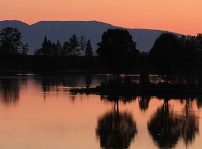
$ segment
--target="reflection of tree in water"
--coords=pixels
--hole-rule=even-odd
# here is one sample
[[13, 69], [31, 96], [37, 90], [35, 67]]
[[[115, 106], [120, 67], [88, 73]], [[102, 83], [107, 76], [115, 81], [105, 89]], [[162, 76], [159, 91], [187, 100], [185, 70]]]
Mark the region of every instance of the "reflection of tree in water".
[[2, 99], [2, 101], [6, 104], [16, 103], [17, 102], [19, 98], [19, 94], [20, 90], [19, 80], [15, 79], [3, 79], [1, 80], [0, 81], [0, 95]]
[[55, 77], [56, 78], [50, 77], [43, 77], [45, 78], [40, 78], [40, 81], [39, 79], [42, 89], [42, 90], [44, 93], [49, 92], [53, 90], [57, 91], [59, 86], [64, 84], [64, 80], [63, 78], [59, 78]]
[[165, 99], [163, 106], [157, 110], [157, 112], [153, 118], [152, 118], [148, 124], [148, 129], [154, 140], [155, 141], [156, 141], [159, 147], [164, 148], [168, 148], [166, 147], [172, 148], [177, 142], [180, 136], [180, 129], [179, 124], [181, 123], [179, 118], [174, 115], [174, 113], [170, 112], [170, 111], [167, 99], [166, 101]]
[[64, 77], [66, 76], [56, 76], [52, 77], [54, 76], [37, 77], [34, 78], [37, 83], [41, 85], [43, 93], [44, 92], [57, 91], [59, 90], [59, 86], [68, 87], [77, 87], [82, 83], [83, 77], [81, 76], [72, 75], [68, 76]]
[[186, 102], [185, 106], [183, 110], [182, 121], [183, 119], [182, 126], [182, 135], [183, 141], [187, 144], [185, 145], [192, 143], [195, 138], [195, 135], [199, 133], [199, 120], [196, 116], [195, 113], [191, 112], [193, 111], [192, 105], [192, 101], [188, 100], [186, 100]]
[[[126, 95], [119, 96], [117, 95], [101, 95], [101, 98], [102, 100], [106, 100], [111, 102], [122, 101], [123, 103], [130, 102], [131, 102], [137, 99], [137, 98], [136, 96]], [[140, 96], [138, 99], [139, 99], [139, 106], [140, 110], [146, 111], [149, 107], [149, 105], [151, 98], [150, 96]]]
[[[60, 88], [60, 86], [65, 86], [63, 87], [71, 85], [73, 79], [67, 79], [63, 77], [50, 77], [46, 76], [48, 77], [41, 77], [37, 78], [36, 76], [35, 80], [36, 82], [41, 85], [42, 91], [44, 95], [44, 100], [46, 97], [47, 93], [54, 91], [55, 92], [59, 92]], [[70, 82], [68, 81], [71, 80]]]
[[133, 119], [131, 114], [125, 112], [123, 113], [119, 113], [118, 107], [118, 103], [117, 101], [113, 111], [105, 114], [105, 115], [98, 119], [98, 122], [96, 130], [96, 134], [100, 139], [100, 145], [102, 148], [111, 149], [127, 149], [130, 144], [132, 140], [137, 132], [136, 125], [135, 121]]
[[161, 148], [171, 148], [175, 146], [181, 137], [186, 144], [186, 145], [190, 143], [194, 140], [195, 136], [199, 131], [199, 122], [198, 120], [193, 113], [191, 115], [190, 112], [190, 102], [189, 104], [187, 100], [186, 102], [184, 115], [178, 115], [173, 112], [168, 103], [168, 100], [165, 100], [163, 106], [157, 110], [157, 113], [151, 119], [149, 123], [148, 121], [148, 129], [150, 134], [154, 140], [158, 145]]
[[137, 98], [135, 96], [127, 95], [122, 95], [122, 96], [111, 94], [107, 94], [109, 95], [101, 95], [101, 100], [106, 100], [111, 102], [115, 102], [122, 101], [124, 103], [133, 101]]
[[139, 106], [140, 110], [146, 111], [148, 109], [149, 105], [149, 104], [151, 97], [147, 96], [140, 96], [139, 99]]
[[46, 98], [47, 91], [48, 92], [50, 92], [52, 90], [56, 90], [57, 91], [58, 90], [58, 86], [62, 83], [57, 79], [52, 79], [48, 77], [44, 77], [46, 78], [41, 78], [40, 81], [44, 97], [45, 100]]
[[202, 108], [202, 96], [198, 96], [200, 97], [197, 97], [196, 102], [197, 102], [197, 106], [198, 108]]
[[50, 91], [53, 84], [52, 85], [52, 81], [49, 80], [51, 79], [42, 79], [41, 82], [42, 87], [42, 91], [45, 93]]

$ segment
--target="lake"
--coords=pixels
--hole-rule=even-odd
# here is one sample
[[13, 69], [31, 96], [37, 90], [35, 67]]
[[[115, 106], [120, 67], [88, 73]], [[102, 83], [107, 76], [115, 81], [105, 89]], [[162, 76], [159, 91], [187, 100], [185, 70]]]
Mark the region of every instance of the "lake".
[[[202, 99], [199, 97], [175, 97], [173, 94], [168, 97], [144, 96], [137, 96], [126, 102], [123, 97], [94, 95], [78, 94], [72, 94], [68, 91], [73, 87], [94, 87], [104, 81], [110, 80], [113, 75], [68, 75], [49, 77], [51, 76], [36, 76], [31, 74], [25, 75], [20, 74], [12, 76], [0, 76], [0, 83], [0, 148], [5, 149], [81, 149], [98, 149], [102, 148], [107, 149], [144, 149], [171, 148], [182, 149], [186, 148], [191, 149], [199, 149], [202, 145], [201, 131], [202, 129], [201, 115], [202, 109]], [[132, 78], [137, 82], [137, 76], [132, 76]], [[155, 75], [152, 79], [155, 80]]]

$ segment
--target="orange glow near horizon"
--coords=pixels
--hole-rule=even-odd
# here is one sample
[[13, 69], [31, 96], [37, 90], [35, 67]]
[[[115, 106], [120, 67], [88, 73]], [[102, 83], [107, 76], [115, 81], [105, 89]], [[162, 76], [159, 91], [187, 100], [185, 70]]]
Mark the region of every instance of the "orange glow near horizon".
[[165, 1], [159, 0], [124, 0], [126, 1], [120, 0], [96, 0], [98, 1], [92, 0], [76, 0], [72, 1], [68, 0], [20, 0], [16, 1], [12, 0], [1, 1], [0, 20], [19, 20], [31, 24], [44, 20], [58, 20], [62, 21], [77, 20], [95, 20], [104, 22], [109, 23], [113, 25], [118, 26], [129, 28], [143, 28], [165, 30], [185, 34], [195, 35], [198, 33], [202, 32], [201, 28], [202, 24], [202, 0], [176, 0]]

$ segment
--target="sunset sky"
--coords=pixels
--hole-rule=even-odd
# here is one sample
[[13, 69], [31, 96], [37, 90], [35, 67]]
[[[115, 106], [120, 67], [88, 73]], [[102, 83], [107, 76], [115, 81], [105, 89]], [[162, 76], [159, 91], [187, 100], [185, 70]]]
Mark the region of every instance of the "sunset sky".
[[65, 21], [74, 20], [95, 20], [104, 22], [112, 24], [112, 25], [130, 28], [142, 28], [155, 29], [166, 30], [186, 34], [190, 34], [194, 35], [198, 33], [202, 32], [202, 0], [1, 0], [0, 20], [19, 20], [31, 24], [35, 23], [42, 20], [61, 20]]

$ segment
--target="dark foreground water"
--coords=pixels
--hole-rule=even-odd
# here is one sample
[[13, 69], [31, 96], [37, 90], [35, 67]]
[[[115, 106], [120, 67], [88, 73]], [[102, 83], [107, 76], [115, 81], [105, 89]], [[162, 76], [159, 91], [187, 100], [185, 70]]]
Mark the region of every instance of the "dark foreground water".
[[[0, 148], [3, 149], [90, 149], [97, 149], [101, 148], [108, 149], [144, 149], [173, 148], [182, 149], [186, 148], [193, 149], [198, 149], [202, 147], [201, 135], [202, 125], [201, 121], [202, 101], [199, 97], [192, 98], [188, 97], [175, 97], [171, 95], [170, 97], [134, 97], [128, 102], [123, 102], [123, 96], [118, 103], [112, 101], [119, 98], [114, 95], [110, 97], [105, 97], [98, 95], [73, 95], [68, 90], [72, 87], [96, 86], [101, 82], [109, 79], [111, 75], [70, 75], [59, 77], [55, 77], [23, 76], [19, 75], [15, 76], [0, 77]], [[137, 76], [133, 76], [134, 80]]]

